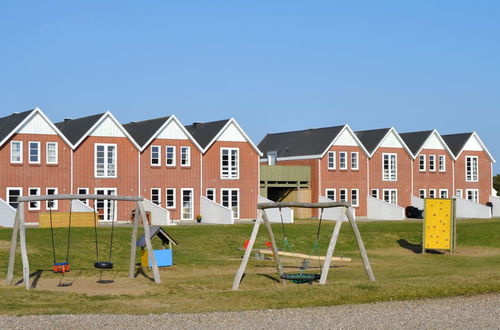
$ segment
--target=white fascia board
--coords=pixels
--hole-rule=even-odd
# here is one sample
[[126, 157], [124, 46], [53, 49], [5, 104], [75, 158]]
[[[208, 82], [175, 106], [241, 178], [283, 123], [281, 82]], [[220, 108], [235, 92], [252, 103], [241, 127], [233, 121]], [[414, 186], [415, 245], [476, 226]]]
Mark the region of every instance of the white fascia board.
[[413, 160], [414, 159], [416, 158], [416, 155], [413, 155], [413, 154], [404, 141], [397, 132], [394, 127], [391, 127], [386, 134], [380, 141], [376, 148], [375, 148], [370, 156], [370, 158], [372, 157], [379, 148], [383, 142], [384, 142], [388, 135], [392, 132], [395, 134], [397, 140], [401, 143], [403, 147]]
[[41, 110], [38, 106], [35, 110], [36, 111], [46, 120], [50, 127], [55, 130], [58, 135], [64, 140], [67, 145], [71, 147], [71, 149], [75, 149], [73, 145], [64, 135], [52, 122]]
[[30, 120], [35, 112], [38, 108], [38, 106], [36, 109], [32, 110], [32, 112], [20, 123], [12, 130], [11, 131], [0, 143], [0, 147], [1, 146], [7, 141], [26, 123]]
[[[490, 159], [493, 163], [496, 163], [496, 161], [493, 157], [480, 138], [478, 134], [474, 131], [469, 138], [469, 141], [472, 137], [476, 137], [483, 150], [485, 151]], [[457, 159], [458, 159], [464, 150], [465, 145], [467, 144], [468, 140], [467, 141], [462, 148], [456, 158]]]
[[275, 160], [279, 161], [296, 160], [302, 160], [317, 159], [321, 159], [322, 157], [322, 155], [309, 155], [305, 156], [299, 156], [283, 157], [279, 157]]
[[239, 131], [244, 137], [247, 141], [257, 153], [259, 157], [263, 156], [263, 154], [257, 147], [244, 131], [236, 121], [234, 118], [230, 118], [226, 124], [224, 126], [210, 142], [205, 148], [202, 153], [204, 153], [211, 147], [213, 143], [215, 143], [222, 134], [227, 128], [229, 125], [234, 124]]
[[448, 153], [452, 159], [452, 160], [456, 160], [455, 157], [444, 140], [436, 129], [434, 129], [429, 135], [426, 139], [422, 144], [421, 146], [414, 156], [414, 160], [420, 154], [423, 149], [424, 146], [430, 138], [434, 135], [436, 135], [436, 136], [441, 143], [445, 146], [445, 149]]
[[332, 141], [319, 157], [323, 158], [328, 151], [335, 143], [340, 137], [345, 130], [348, 130], [351, 134], [360, 148], [362, 149], [366, 156], [370, 157], [369, 153], [353, 131], [348, 124], [344, 124], [344, 125], [340, 132], [334, 137]]

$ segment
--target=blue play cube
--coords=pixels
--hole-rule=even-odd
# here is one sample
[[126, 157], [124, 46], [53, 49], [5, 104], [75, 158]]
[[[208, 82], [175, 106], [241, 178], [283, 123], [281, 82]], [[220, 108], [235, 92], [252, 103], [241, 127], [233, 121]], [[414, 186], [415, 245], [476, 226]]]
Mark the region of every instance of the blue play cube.
[[[154, 250], [154, 256], [155, 256], [158, 267], [162, 267], [171, 266], [173, 265], [172, 249], [162, 249], [160, 250]], [[148, 265], [151, 269], [152, 267], [152, 261], [150, 257], [148, 255]]]

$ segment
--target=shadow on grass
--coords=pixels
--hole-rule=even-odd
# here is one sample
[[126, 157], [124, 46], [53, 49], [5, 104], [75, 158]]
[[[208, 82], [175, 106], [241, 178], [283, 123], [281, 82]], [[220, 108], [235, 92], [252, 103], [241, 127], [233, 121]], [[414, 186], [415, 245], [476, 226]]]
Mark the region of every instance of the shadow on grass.
[[154, 282], [154, 278], [145, 273], [143, 267], [137, 267], [136, 271], [134, 275], [134, 278], [138, 276], [139, 275], [141, 275], [147, 279], [152, 282]]
[[[415, 244], [411, 243], [405, 239], [401, 239], [397, 240], [397, 242], [400, 246], [415, 253], [416, 254], [421, 254], [423, 251], [422, 244]], [[428, 249], [427, 248], [426, 253], [433, 254], [443, 254], [445, 253], [436, 250]]]

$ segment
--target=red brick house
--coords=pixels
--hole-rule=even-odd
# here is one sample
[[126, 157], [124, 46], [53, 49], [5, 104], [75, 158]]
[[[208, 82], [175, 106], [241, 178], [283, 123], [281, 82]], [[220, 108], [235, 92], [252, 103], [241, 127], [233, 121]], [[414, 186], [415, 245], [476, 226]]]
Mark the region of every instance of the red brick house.
[[173, 114], [172, 116], [128, 123], [123, 126], [135, 140], [140, 148], [139, 187], [140, 194], [154, 203], [169, 210], [171, 220], [193, 220], [200, 211], [201, 179], [202, 148]]
[[[0, 198], [11, 206], [17, 208], [17, 197], [22, 196], [70, 193], [71, 175], [71, 144], [55, 125], [51, 122], [39, 108], [0, 118], [0, 168], [2, 169], [0, 177]], [[30, 202], [25, 209], [25, 218], [27, 222], [38, 222], [39, 212], [47, 211], [48, 205], [44, 202]], [[54, 202], [53, 210], [68, 211], [69, 204]]]
[[233, 219], [255, 219], [257, 212], [256, 206], [259, 194], [259, 159], [262, 153], [233, 118], [232, 119], [202, 123], [195, 123], [185, 127], [203, 149], [201, 183], [202, 195], [216, 202], [233, 210]]

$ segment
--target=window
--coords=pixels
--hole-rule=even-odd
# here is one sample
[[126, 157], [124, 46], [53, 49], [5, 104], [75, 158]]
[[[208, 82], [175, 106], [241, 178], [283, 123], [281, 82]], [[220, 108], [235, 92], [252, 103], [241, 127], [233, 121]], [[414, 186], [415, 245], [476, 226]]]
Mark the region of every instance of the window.
[[463, 198], [463, 193], [462, 189], [456, 189], [455, 196], [455, 197], [459, 198]]
[[192, 220], [193, 218], [193, 189], [181, 189], [182, 199], [182, 212], [181, 219], [184, 220]]
[[359, 168], [358, 156], [358, 152], [351, 152], [351, 169], [354, 170], [358, 170]]
[[161, 203], [161, 189], [159, 188], [151, 188], [151, 202], [157, 205], [160, 205]]
[[436, 155], [429, 155], [429, 171], [436, 171]]
[[221, 179], [239, 179], [239, 149], [235, 148], [221, 148]]
[[22, 141], [12, 141], [11, 144], [11, 163], [21, 163], [23, 162], [22, 153]]
[[479, 203], [479, 190], [477, 189], [466, 189], [466, 194], [467, 200], [473, 201], [474, 202]]
[[466, 156], [466, 181], [471, 182], [477, 182], [478, 180], [478, 157], [476, 156]]
[[[78, 188], [78, 194], [88, 194], [89, 192], [89, 188]], [[81, 202], [87, 205], [88, 205], [88, 200], [86, 199], [80, 199]]]
[[167, 188], [166, 191], [166, 208], [169, 209], [175, 209], [176, 207], [175, 188]]
[[56, 142], [47, 142], [46, 145], [46, 163], [49, 164], [57, 164], [58, 162], [58, 143]]
[[445, 172], [446, 170], [446, 160], [445, 155], [439, 155], [439, 159], [438, 164], [440, 173], [441, 172]]
[[347, 152], [339, 152], [339, 167], [342, 171], [343, 170], [347, 169]]
[[354, 207], [358, 207], [359, 205], [358, 195], [359, 193], [359, 189], [352, 189], [351, 192], [351, 205]]
[[328, 169], [332, 169], [332, 170], [336, 169], [336, 153], [335, 151], [332, 151], [328, 152]]
[[326, 197], [334, 201], [336, 201], [336, 190], [334, 189], [327, 189], [325, 190], [326, 196]]
[[419, 189], [419, 197], [423, 199], [427, 198], [426, 197], [426, 190], [424, 189]]
[[191, 159], [190, 147], [188, 146], [182, 146], [181, 149], [181, 166], [190, 166], [190, 157]]
[[371, 197], [376, 198], [378, 199], [379, 197], [379, 190], [377, 189], [371, 189]]
[[238, 219], [239, 217], [239, 193], [238, 189], [221, 189], [221, 193], [222, 205], [232, 210], [234, 219]]
[[384, 197], [384, 201], [385, 201], [392, 204], [397, 204], [397, 189], [384, 189], [383, 191]]
[[267, 154], [268, 165], [272, 166], [276, 165], [277, 157], [277, 151], [269, 151]]
[[206, 193], [206, 195], [207, 199], [211, 200], [215, 202], [216, 200], [216, 189], [214, 188], [207, 188]]
[[116, 177], [116, 166], [117, 168], [116, 159], [117, 159], [116, 152], [117, 147], [116, 144], [95, 144], [95, 177]]
[[17, 208], [19, 204], [19, 203], [17, 200], [18, 197], [22, 196], [22, 188], [7, 188], [7, 200], [10, 206], [14, 207], [12, 208]]
[[[116, 221], [118, 212], [117, 207], [117, 201], [100, 199], [95, 200], [95, 205], [98, 217], [96, 218], [100, 221]], [[100, 195], [117, 195], [117, 188], [95, 188], [95, 194]]]
[[29, 163], [38, 164], [40, 163], [40, 142], [36, 142], [30, 141], [29, 144]]
[[339, 201], [342, 202], [347, 202], [347, 189], [340, 189], [339, 192]]
[[176, 164], [176, 156], [175, 158], [176, 151], [176, 147], [174, 146], [166, 146], [166, 166], [175, 166]]
[[[40, 202], [38, 201], [33, 201], [29, 202], [29, 210], [40, 210]], [[40, 188], [29, 188], [29, 196], [39, 196], [40, 194]]]
[[[58, 200], [54, 200], [52, 201], [50, 200], [46, 202], [46, 209], [58, 210]], [[49, 195], [56, 195], [58, 190], [57, 188], [47, 188], [46, 190], [46, 194]]]
[[439, 190], [440, 198], [448, 198], [448, 190], [446, 189], [441, 189]]
[[419, 158], [419, 171], [421, 172], [426, 171], [426, 155], [420, 155]]
[[151, 160], [150, 162], [151, 166], [161, 166], [161, 146], [153, 145], [151, 147]]
[[383, 155], [383, 181], [396, 181], [397, 179], [397, 154], [393, 154], [385, 153]]
[[436, 189], [429, 189], [429, 198], [436, 198]]

